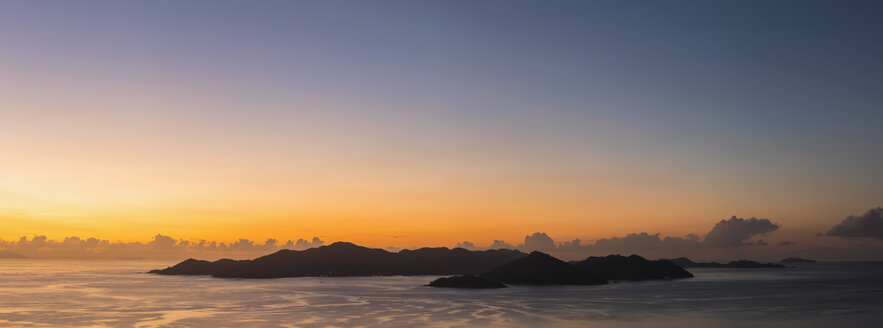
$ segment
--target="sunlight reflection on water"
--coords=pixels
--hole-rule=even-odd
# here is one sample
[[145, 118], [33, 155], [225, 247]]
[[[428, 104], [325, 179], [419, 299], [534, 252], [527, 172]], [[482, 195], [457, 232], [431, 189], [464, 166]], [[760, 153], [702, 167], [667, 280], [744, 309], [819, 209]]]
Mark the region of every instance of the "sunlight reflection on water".
[[398, 326], [466, 327], [483, 326], [629, 327], [636, 326], [671, 327], [696, 326], [739, 327], [748, 325], [759, 327], [826, 327], [846, 324], [851, 327], [878, 327], [883, 309], [883, 267], [880, 263], [803, 265], [794, 269], [770, 270], [694, 269], [697, 278], [672, 281], [631, 282], [597, 286], [562, 286], [540, 287], [518, 286], [496, 290], [435, 289], [423, 286], [436, 277], [374, 277], [294, 278], [262, 280], [220, 279], [201, 276], [162, 276], [143, 273], [170, 264], [146, 261], [73, 261], [0, 259], [0, 295], [0, 327], [60, 326], [101, 327], [383, 327]]

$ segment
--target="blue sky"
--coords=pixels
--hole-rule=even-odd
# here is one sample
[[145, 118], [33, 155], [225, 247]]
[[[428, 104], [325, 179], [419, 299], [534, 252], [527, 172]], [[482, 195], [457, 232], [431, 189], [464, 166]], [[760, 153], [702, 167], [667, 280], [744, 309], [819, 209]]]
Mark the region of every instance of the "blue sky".
[[[563, 237], [597, 237], [645, 229], [669, 229], [672, 234], [690, 232], [693, 223], [718, 221], [731, 215], [768, 217], [791, 227], [822, 231], [842, 218], [881, 205], [883, 118], [883, 3], [869, 1], [240, 1], [62, 2], [7, 1], [0, 5], [0, 99], [0, 142], [16, 160], [1, 166], [11, 184], [1, 190], [8, 200], [30, 199], [12, 210], [31, 215], [47, 205], [75, 217], [88, 216], [108, 201], [115, 204], [115, 217], [146, 208], [184, 208], [227, 212], [217, 203], [258, 188], [300, 195], [293, 210], [322, 208], [302, 215], [327, 218], [333, 203], [353, 204], [353, 199], [328, 196], [368, 191], [394, 198], [430, 190], [408, 213], [396, 213], [394, 201], [373, 201], [351, 209], [372, 217], [464, 217], [482, 203], [494, 209], [488, 219], [505, 221], [508, 196], [534, 203], [517, 222], [518, 229], [540, 230], [542, 212], [562, 218], [552, 223]], [[164, 181], [153, 190], [121, 196], [117, 182]], [[85, 174], [97, 182], [90, 197], [73, 196]], [[245, 196], [249, 207], [289, 202], [261, 195]], [[622, 225], [603, 224], [599, 232], [577, 230], [615, 215]], [[175, 232], [177, 227], [159, 219], [147, 227]], [[12, 230], [35, 234], [27, 224], [13, 223]], [[463, 212], [427, 210], [439, 206], [463, 208]], [[175, 182], [201, 188], [185, 192]], [[479, 189], [468, 197], [457, 195], [465, 189]], [[218, 166], [205, 174], [207, 162]], [[409, 235], [420, 236], [419, 226]]]

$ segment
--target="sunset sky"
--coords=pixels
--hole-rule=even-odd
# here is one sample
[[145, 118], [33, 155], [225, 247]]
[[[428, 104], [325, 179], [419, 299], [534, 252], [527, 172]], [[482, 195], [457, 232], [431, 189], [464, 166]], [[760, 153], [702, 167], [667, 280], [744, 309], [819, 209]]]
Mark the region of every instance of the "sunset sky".
[[665, 236], [706, 235], [717, 222], [732, 217], [770, 219], [779, 229], [751, 235], [772, 245], [789, 240], [802, 247], [880, 247], [883, 236], [822, 236], [849, 215], [859, 216], [883, 204], [883, 3], [872, 1], [432, 1], [2, 1], [0, 13], [0, 240], [39, 235], [58, 240], [73, 236], [146, 243], [159, 234], [181, 239], [218, 241], [319, 238], [327, 242], [342, 240], [375, 247], [453, 246], [465, 240], [484, 247], [499, 239], [515, 245], [534, 232], [544, 232], [559, 242], [579, 239], [585, 242], [643, 232]]

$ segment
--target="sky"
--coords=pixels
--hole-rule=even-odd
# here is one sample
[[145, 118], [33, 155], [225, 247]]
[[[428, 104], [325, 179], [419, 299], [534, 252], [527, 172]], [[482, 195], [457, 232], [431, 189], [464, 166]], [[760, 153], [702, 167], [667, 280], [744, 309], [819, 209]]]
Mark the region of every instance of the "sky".
[[[58, 241], [74, 236], [124, 244], [157, 242], [157, 235], [180, 241], [250, 241], [343, 240], [374, 247], [454, 246], [465, 241], [485, 248], [498, 240], [513, 246], [529, 244], [536, 231], [561, 243], [581, 239], [582, 245], [640, 234], [705, 239], [722, 220], [759, 218], [770, 222], [733, 243], [703, 249], [700, 257], [760, 256], [779, 246], [780, 252], [835, 259], [863, 252], [858, 258], [882, 258], [883, 224], [873, 210], [883, 205], [883, 128], [883, 3], [872, 1], [196, 1], [91, 1], [69, 2], [3, 1], [0, 7], [0, 238], [9, 245], [23, 236]], [[865, 233], [833, 229], [850, 216], [860, 217], [849, 227], [872, 227]], [[618, 252], [629, 247], [594, 248], [596, 252]], [[652, 244], [639, 251], [661, 251]]]

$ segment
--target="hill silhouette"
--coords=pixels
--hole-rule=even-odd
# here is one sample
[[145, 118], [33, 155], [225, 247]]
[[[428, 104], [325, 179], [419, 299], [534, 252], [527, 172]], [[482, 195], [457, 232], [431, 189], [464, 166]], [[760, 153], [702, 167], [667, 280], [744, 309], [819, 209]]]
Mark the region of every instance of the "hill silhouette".
[[668, 260], [683, 268], [760, 268], [786, 268], [783, 265], [771, 263], [763, 263], [746, 260], [738, 260], [727, 263], [709, 262], [694, 262], [685, 257], [682, 257], [674, 259]]
[[[500, 287], [493, 282], [512, 284], [551, 285], [563, 284], [584, 285], [606, 284], [608, 280], [637, 280], [693, 277], [690, 273], [673, 263], [665, 260], [651, 261], [637, 255], [625, 256], [590, 257], [582, 261], [567, 263], [542, 252], [534, 251], [528, 255], [519, 251], [506, 249], [479, 251], [472, 251], [461, 248], [423, 248], [415, 250], [405, 250], [395, 253], [380, 249], [364, 247], [346, 242], [337, 242], [330, 245], [299, 251], [283, 250], [250, 260], [223, 259], [215, 261], [188, 259], [168, 268], [149, 271], [160, 275], [208, 275], [221, 278], [264, 278], [338, 276], [442, 275], [458, 275], [434, 281], [429, 286], [476, 288]], [[748, 266], [752, 263], [766, 265], [748, 261], [737, 261], [728, 265]]]
[[690, 273], [669, 260], [660, 260], [652, 261], [634, 254], [627, 257], [619, 255], [611, 255], [604, 257], [589, 257], [583, 261], [573, 262], [574, 266], [583, 270], [597, 275], [608, 280], [635, 280], [658, 279], [666, 279], [689, 278], [694, 276]]
[[153, 273], [168, 275], [208, 275], [225, 278], [269, 278], [319, 276], [427, 275], [459, 275], [478, 274], [527, 255], [518, 251], [505, 249], [481, 251], [471, 251], [460, 248], [423, 248], [415, 250], [405, 250], [395, 253], [380, 249], [363, 247], [347, 242], [337, 242], [330, 245], [300, 251], [284, 250], [251, 260], [234, 260], [224, 259], [212, 262], [190, 259], [165, 269], [149, 271]]
[[26, 256], [21, 254], [7, 249], [2, 249], [4, 250], [0, 250], [0, 258], [17, 258], [22, 259], [29, 258]]
[[607, 284], [606, 280], [595, 274], [584, 271], [570, 264], [538, 251], [534, 251], [527, 256], [510, 262], [485, 273], [479, 277], [510, 284], [543, 285], [590, 285]]
[[813, 263], [817, 262], [817, 261], [810, 259], [798, 258], [792, 257], [788, 257], [790, 258], [786, 258], [779, 261], [781, 263]]
[[227, 269], [239, 263], [240, 261], [229, 259], [221, 259], [213, 262], [202, 260], [197, 260], [191, 258], [177, 264], [177, 265], [161, 270], [153, 270], [148, 273], [154, 273], [168, 275], [212, 275]]

